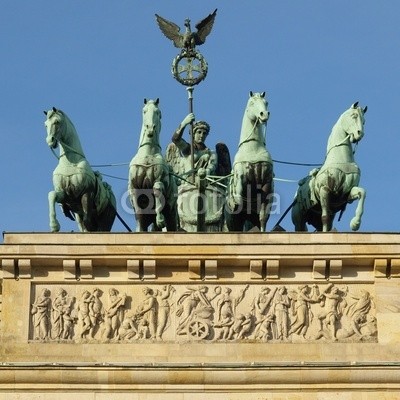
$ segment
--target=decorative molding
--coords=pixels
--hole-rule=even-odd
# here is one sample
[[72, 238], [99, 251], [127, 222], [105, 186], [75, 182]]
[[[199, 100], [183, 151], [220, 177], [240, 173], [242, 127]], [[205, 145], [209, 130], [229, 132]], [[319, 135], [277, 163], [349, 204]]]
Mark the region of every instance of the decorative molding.
[[30, 279], [31, 277], [31, 259], [19, 259], [18, 262], [18, 278], [21, 279]]
[[204, 278], [207, 280], [214, 279], [218, 279], [218, 261], [216, 260], [205, 260], [204, 263]]
[[16, 262], [18, 262], [14, 259], [2, 259], [1, 262], [3, 274], [3, 279], [15, 279], [16, 277]]
[[127, 275], [128, 279], [141, 279], [140, 272], [140, 261], [137, 259], [128, 259], [127, 262]]
[[390, 276], [393, 278], [400, 278], [400, 259], [391, 259], [390, 268]]
[[341, 279], [342, 277], [342, 273], [343, 261], [340, 259], [334, 259], [329, 261], [329, 278], [337, 279]]
[[266, 264], [266, 279], [279, 279], [279, 269], [280, 261], [277, 259], [267, 259]]
[[388, 268], [388, 263], [387, 259], [375, 259], [374, 262], [374, 274], [375, 278], [387, 278]]
[[145, 259], [147, 260], [143, 260], [143, 279], [152, 279], [156, 278], [156, 260], [149, 260]]
[[264, 275], [263, 260], [250, 260], [250, 279], [263, 279]]
[[77, 276], [77, 270], [76, 266], [77, 266], [76, 260], [66, 259], [63, 260], [64, 279], [68, 280], [72, 280], [72, 279], [76, 280]]
[[326, 279], [327, 273], [327, 260], [323, 259], [317, 259], [313, 261], [313, 278], [316, 279]]
[[201, 272], [201, 260], [188, 260], [188, 265], [189, 279], [201, 279], [202, 275]]
[[80, 276], [78, 276], [82, 279], [92, 279], [93, 277], [93, 261], [90, 259], [81, 259], [79, 262]]

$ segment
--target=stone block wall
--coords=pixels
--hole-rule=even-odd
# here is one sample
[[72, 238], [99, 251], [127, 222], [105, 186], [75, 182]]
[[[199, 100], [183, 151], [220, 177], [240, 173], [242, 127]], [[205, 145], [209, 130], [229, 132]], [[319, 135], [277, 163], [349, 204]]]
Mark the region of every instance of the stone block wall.
[[62, 393], [66, 399], [76, 391], [82, 391], [94, 399], [129, 392], [139, 399], [156, 398], [193, 398], [201, 392], [212, 398], [242, 398], [240, 394], [250, 399], [283, 398], [334, 398], [339, 393], [349, 399], [362, 394], [367, 400], [378, 393], [392, 400], [400, 391], [399, 349], [400, 305], [399, 294], [400, 234], [347, 234], [343, 233], [299, 234], [278, 232], [274, 233], [222, 234], [181, 233], [107, 234], [6, 234], [0, 253], [2, 272], [2, 295], [0, 369], [0, 397], [39, 393], [44, 397]]

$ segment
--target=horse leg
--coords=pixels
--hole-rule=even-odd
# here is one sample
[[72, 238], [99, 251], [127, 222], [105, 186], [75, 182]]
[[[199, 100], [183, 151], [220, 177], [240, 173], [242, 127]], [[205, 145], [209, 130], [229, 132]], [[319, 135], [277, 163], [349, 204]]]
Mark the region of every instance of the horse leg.
[[322, 186], [319, 193], [321, 209], [322, 213], [321, 215], [322, 229], [323, 232], [328, 232], [331, 228], [331, 222], [329, 212], [329, 200], [330, 192], [328, 187], [326, 186]]
[[165, 189], [164, 184], [160, 181], [158, 181], [154, 183], [153, 187], [153, 191], [155, 198], [155, 203], [156, 223], [156, 227], [160, 230], [161, 230], [166, 227], [165, 222], [165, 218], [163, 214], [163, 210], [165, 205], [165, 201], [166, 201], [164, 193], [165, 193]]
[[352, 219], [350, 223], [350, 226], [353, 231], [357, 231], [359, 228], [361, 223], [361, 219], [363, 212], [364, 208], [364, 204], [366, 196], [366, 192], [363, 188], [359, 187], [353, 187], [350, 192], [349, 197], [349, 202], [351, 202], [357, 199], [358, 199], [358, 203], [356, 208], [355, 215]]
[[273, 196], [273, 187], [272, 172], [269, 171], [270, 167], [268, 164], [262, 163], [261, 166], [261, 173], [262, 181], [265, 182], [262, 186], [261, 191], [261, 199], [257, 199], [257, 204], [260, 200], [260, 206], [259, 219], [261, 233], [266, 231], [266, 225], [269, 218], [274, 197]]
[[147, 231], [147, 227], [144, 220], [145, 220], [145, 216], [140, 206], [139, 205], [139, 201], [138, 199], [140, 195], [140, 190], [138, 190], [129, 185], [128, 189], [129, 191], [129, 198], [134, 211], [136, 223], [136, 232], [142, 232]]
[[81, 214], [77, 213], [74, 214], [76, 222], [78, 226], [78, 228], [80, 232], [84, 232], [85, 231], [85, 227], [83, 222], [83, 218]]
[[295, 229], [296, 232], [303, 231], [301, 232], [306, 232], [308, 231], [307, 227], [302, 208], [298, 201], [296, 201], [296, 202], [293, 206], [291, 216]]
[[60, 191], [50, 191], [48, 195], [49, 207], [49, 216], [50, 226], [51, 232], [58, 232], [60, 229], [60, 225], [58, 219], [57, 221], [55, 206], [56, 203], [62, 203], [65, 197], [65, 196], [64, 192]]
[[83, 232], [90, 232], [97, 231], [96, 221], [94, 221], [93, 216], [93, 203], [92, 194], [91, 192], [87, 192], [82, 195], [81, 199], [81, 203], [83, 212], [83, 220], [82, 222]]
[[236, 206], [241, 209], [243, 206], [243, 184], [245, 173], [242, 163], [237, 163], [234, 168], [234, 178], [232, 182], [232, 194], [230, 200], [231, 203], [229, 205], [232, 210], [235, 210]]
[[266, 223], [269, 216], [268, 205], [269, 204], [267, 200], [266, 200], [261, 203], [260, 208], [259, 218], [260, 230], [261, 232], [265, 232], [266, 228]]

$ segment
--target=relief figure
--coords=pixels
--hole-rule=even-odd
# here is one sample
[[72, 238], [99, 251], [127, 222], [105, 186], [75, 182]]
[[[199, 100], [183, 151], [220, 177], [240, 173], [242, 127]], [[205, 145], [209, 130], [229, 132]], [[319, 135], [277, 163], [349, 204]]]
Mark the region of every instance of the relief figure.
[[112, 287], [109, 291], [109, 297], [111, 305], [108, 309], [105, 314], [105, 330], [103, 334], [104, 339], [118, 339], [119, 328], [123, 320], [124, 316], [126, 298], [126, 294], [119, 296], [119, 291]]
[[50, 290], [44, 288], [41, 292], [40, 296], [37, 297], [36, 302], [32, 304], [31, 313], [33, 317], [34, 337], [35, 340], [45, 340], [50, 339], [50, 319], [51, 307]]
[[[144, 331], [144, 327], [147, 327], [151, 339], [156, 339], [157, 320], [158, 306], [158, 302], [154, 294], [153, 289], [146, 287], [143, 290], [143, 292], [146, 297], [139, 305], [136, 310], [136, 318], [142, 331], [142, 336]], [[147, 338], [147, 333], [146, 335], [143, 339]]]
[[157, 324], [156, 337], [158, 340], [162, 340], [162, 336], [167, 327], [170, 317], [170, 304], [168, 299], [172, 296], [170, 295], [176, 291], [171, 285], [165, 285], [161, 291], [157, 289], [157, 296], [159, 297], [158, 306], [158, 315]]

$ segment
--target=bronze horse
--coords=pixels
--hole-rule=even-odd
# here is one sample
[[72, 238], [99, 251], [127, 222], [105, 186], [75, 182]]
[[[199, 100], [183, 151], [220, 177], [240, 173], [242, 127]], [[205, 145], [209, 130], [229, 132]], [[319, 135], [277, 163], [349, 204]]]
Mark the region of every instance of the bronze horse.
[[326, 158], [321, 168], [311, 171], [309, 175], [300, 181], [292, 211], [292, 219], [296, 231], [307, 231], [306, 223], [311, 224], [317, 231], [331, 231], [334, 217], [337, 212], [343, 212], [347, 204], [359, 199], [355, 213], [349, 225], [354, 232], [359, 229], [363, 212], [366, 193], [364, 189], [358, 186], [360, 179], [360, 170], [354, 159], [354, 152], [352, 148], [352, 143], [357, 143], [364, 137], [364, 115], [367, 110], [367, 106], [363, 109], [356, 102], [342, 114], [334, 126], [328, 140]]
[[269, 117], [268, 104], [265, 98], [265, 93], [251, 93], [244, 113], [238, 150], [234, 158], [232, 175], [229, 182], [225, 216], [226, 226], [229, 231], [241, 231], [256, 227], [265, 232], [273, 199], [273, 177], [274, 177], [272, 160], [270, 154], [266, 148], [265, 135], [265, 126]]
[[145, 100], [143, 110], [143, 120], [138, 151], [131, 161], [129, 168], [129, 180], [128, 187], [130, 199], [135, 212], [136, 222], [136, 231], [147, 231], [151, 224], [154, 231], [158, 231], [162, 230], [173, 231], [177, 231], [177, 212], [176, 207], [177, 191], [175, 178], [173, 177], [171, 168], [164, 159], [161, 153], [161, 148], [159, 142], [159, 137], [161, 129], [161, 112], [158, 107], [159, 99], [153, 100]]
[[56, 217], [55, 204], [60, 203], [64, 212], [67, 217], [76, 221], [80, 231], [110, 231], [116, 216], [116, 201], [110, 185], [102, 181], [100, 173], [93, 171], [86, 159], [79, 138], [72, 122], [64, 112], [53, 107], [50, 111], [44, 111], [47, 117], [45, 124], [47, 131], [47, 144], [53, 150], [59, 146], [60, 150], [57, 166], [53, 173], [53, 180], [54, 190], [48, 193], [49, 205], [50, 228], [52, 232], [59, 232], [60, 225]]

